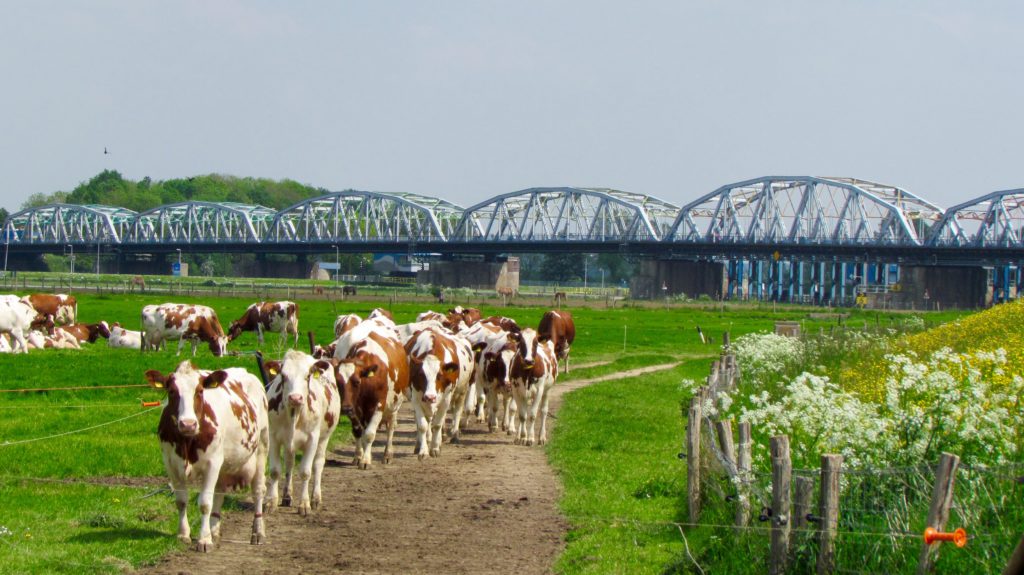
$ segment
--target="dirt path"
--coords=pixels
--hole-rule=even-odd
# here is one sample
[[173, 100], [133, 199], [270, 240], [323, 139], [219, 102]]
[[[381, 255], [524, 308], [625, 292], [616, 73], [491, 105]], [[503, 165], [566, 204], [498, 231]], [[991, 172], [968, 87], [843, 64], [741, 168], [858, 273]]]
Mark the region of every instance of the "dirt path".
[[[403, 408], [395, 436], [396, 458], [390, 466], [380, 464], [381, 445], [375, 445], [373, 468], [361, 472], [351, 465], [353, 446], [343, 446], [329, 453], [323, 479], [324, 506], [306, 519], [286, 507], [266, 517], [268, 544], [260, 547], [248, 545], [251, 513], [237, 512], [226, 515], [221, 545], [214, 553], [204, 555], [186, 551], [174, 553], [143, 573], [158, 574], [198, 574], [391, 573], [548, 573], [564, 545], [563, 538], [568, 526], [556, 508], [562, 487], [547, 462], [543, 448], [514, 446], [506, 433], [488, 433], [485, 425], [471, 422], [458, 445], [445, 444], [440, 458], [420, 461], [412, 454], [415, 436], [410, 409]], [[677, 362], [589, 379], [557, 383], [552, 393], [551, 412], [557, 412], [565, 393], [589, 384], [672, 368]]]

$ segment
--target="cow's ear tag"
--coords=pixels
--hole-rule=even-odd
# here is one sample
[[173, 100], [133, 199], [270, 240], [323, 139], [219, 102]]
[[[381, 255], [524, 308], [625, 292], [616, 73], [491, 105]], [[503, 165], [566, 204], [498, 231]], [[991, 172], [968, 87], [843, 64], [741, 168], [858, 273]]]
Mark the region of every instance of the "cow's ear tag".
[[449, 363], [444, 366], [444, 371], [449, 374], [451, 374], [457, 372], [459, 368], [458, 364], [454, 363]]
[[221, 369], [213, 372], [203, 379], [202, 382], [203, 387], [207, 389], [214, 389], [220, 386], [227, 378], [227, 373]]
[[156, 389], [165, 389], [165, 376], [160, 372], [156, 370], [149, 370], [144, 374], [150, 386]]

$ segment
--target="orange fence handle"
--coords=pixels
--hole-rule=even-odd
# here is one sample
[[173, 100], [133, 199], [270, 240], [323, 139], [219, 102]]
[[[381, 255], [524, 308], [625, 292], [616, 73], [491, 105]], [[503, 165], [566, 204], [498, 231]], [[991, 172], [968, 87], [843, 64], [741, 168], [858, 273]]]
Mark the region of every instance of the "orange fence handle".
[[160, 401], [155, 401], [147, 402], [143, 401], [142, 403], [142, 407], [156, 407], [162, 404]]
[[967, 533], [963, 528], [959, 528], [952, 532], [941, 532], [931, 527], [927, 527], [924, 532], [924, 542], [929, 545], [937, 541], [951, 541], [959, 548], [965, 547], [967, 543]]

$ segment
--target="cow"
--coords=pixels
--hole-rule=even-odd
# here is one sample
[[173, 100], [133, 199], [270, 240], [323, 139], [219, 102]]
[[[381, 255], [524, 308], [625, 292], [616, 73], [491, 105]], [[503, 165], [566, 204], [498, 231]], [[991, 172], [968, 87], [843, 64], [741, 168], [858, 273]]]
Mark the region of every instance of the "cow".
[[353, 296], [357, 295], [357, 287], [353, 285], [346, 285], [342, 287], [342, 296]]
[[103, 321], [90, 324], [75, 324], [56, 328], [57, 331], [62, 331], [72, 335], [80, 342], [94, 343], [99, 337], [110, 338], [109, 326]]
[[473, 352], [467, 339], [433, 328], [429, 328], [417, 332], [404, 346], [408, 356], [411, 400], [413, 404], [417, 429], [417, 455], [422, 461], [428, 454], [432, 457], [439, 457], [443, 427], [450, 405], [455, 406], [450, 440], [457, 442], [459, 438], [461, 417], [469, 383], [474, 371]]
[[372, 462], [372, 445], [379, 425], [383, 420], [387, 425], [387, 439], [383, 459], [385, 464], [391, 463], [393, 455], [393, 436], [397, 421], [397, 415], [409, 386], [409, 368], [406, 354], [402, 345], [375, 322], [368, 320], [342, 336], [335, 343], [335, 358], [340, 360], [336, 369], [336, 377], [342, 397], [342, 409], [351, 421], [356, 444], [355, 464], [362, 469], [368, 469]]
[[517, 322], [511, 318], [500, 316], [490, 316], [479, 321], [499, 327], [503, 330], [509, 332], [519, 332], [521, 329]]
[[434, 329], [451, 334], [452, 332], [446, 327], [444, 323], [433, 320], [424, 320], [405, 324], [401, 324], [394, 326], [400, 341], [404, 346], [417, 332], [427, 329]]
[[74, 336], [58, 329], [53, 336], [39, 331], [30, 331], [27, 337], [28, 349], [80, 349], [80, 345]]
[[298, 305], [290, 301], [279, 301], [277, 302], [259, 302], [250, 305], [239, 319], [231, 323], [228, 332], [228, 343], [238, 337], [245, 331], [257, 331], [258, 346], [264, 345], [264, 331], [280, 332], [280, 346], [284, 347], [288, 333], [293, 335], [293, 346], [297, 346], [298, 334]]
[[[273, 377], [267, 388], [271, 432], [270, 439], [270, 478], [267, 508], [270, 513], [278, 506], [278, 489], [283, 458], [285, 479], [281, 503], [285, 507], [291, 504], [293, 468], [297, 451], [303, 452], [298, 471], [299, 484], [297, 514], [305, 516], [312, 510], [318, 509], [322, 501], [321, 482], [329, 440], [340, 419], [341, 402], [332, 361], [316, 359], [312, 356], [296, 350], [287, 350], [283, 362], [267, 362], [267, 370]], [[312, 500], [309, 483], [312, 477]]]
[[362, 322], [362, 318], [355, 314], [349, 314], [345, 315], [339, 315], [334, 324], [335, 337], [340, 337], [346, 332]]
[[158, 426], [164, 465], [174, 493], [179, 516], [178, 539], [186, 544], [191, 542], [187, 513], [189, 484], [199, 484], [198, 506], [201, 515], [200, 532], [194, 548], [198, 551], [208, 552], [213, 550], [215, 540], [220, 538], [220, 512], [226, 491], [251, 485], [254, 505], [254, 515], [250, 543], [256, 545], [265, 543], [263, 512], [265, 485], [265, 471], [269, 442], [268, 409], [267, 397], [260, 379], [240, 367], [214, 371], [200, 370], [187, 360], [180, 363], [174, 372], [165, 375], [155, 369], [147, 371], [145, 377], [153, 387], [166, 390], [167, 398]]
[[468, 327], [470, 327], [481, 320], [482, 315], [479, 309], [475, 308], [465, 308], [461, 306], [456, 306], [448, 310], [448, 320], [453, 326], [457, 326], [460, 319]]
[[393, 316], [391, 312], [382, 308], [376, 308], [368, 315], [367, 319], [383, 318], [389, 321], [393, 324], [394, 320]]
[[[500, 327], [489, 323], [478, 322], [471, 327], [463, 329], [458, 334], [468, 340], [474, 353], [474, 365], [480, 367], [484, 348], [486, 348], [490, 339], [503, 332]], [[476, 373], [471, 381], [466, 400], [465, 408], [467, 412], [476, 414], [477, 422], [481, 423], [485, 420], [484, 409], [486, 398], [483, 383], [480, 377], [480, 369], [475, 369]]]
[[186, 340], [190, 340], [192, 345], [192, 353], [194, 357], [199, 341], [206, 342], [214, 355], [219, 357], [225, 353], [228, 339], [224, 333], [215, 311], [210, 306], [166, 303], [158, 305], [146, 305], [142, 311], [143, 349], [157, 350], [168, 340], [179, 340], [177, 353], [179, 356]]
[[548, 311], [543, 315], [538, 328], [538, 335], [541, 342], [551, 341], [554, 345], [557, 360], [565, 359], [565, 372], [568, 373], [570, 369], [569, 362], [570, 349], [575, 337], [575, 328], [571, 313], [564, 311]]
[[417, 322], [430, 320], [437, 321], [443, 323], [449, 320], [447, 316], [438, 312], [432, 310], [428, 310], [417, 315], [416, 320]]
[[[515, 443], [521, 445], [532, 446], [536, 442], [541, 446], [547, 442], [546, 424], [550, 390], [554, 383], [558, 372], [557, 360], [553, 343], [549, 340], [541, 342], [536, 331], [531, 328], [525, 328], [521, 333], [520, 342], [520, 352], [515, 356], [512, 367], [512, 394], [516, 404], [519, 423]], [[536, 421], [540, 417], [540, 432], [535, 435]]]
[[67, 325], [74, 324], [77, 317], [77, 301], [75, 297], [65, 294], [52, 294], [36, 293], [23, 297], [22, 300], [36, 310], [37, 314], [35, 321], [36, 325], [58, 324]]
[[555, 292], [554, 295], [553, 306], [560, 308], [561, 305], [567, 305], [567, 294], [564, 292]]
[[140, 350], [142, 346], [142, 331], [137, 331], [124, 329], [119, 323], [115, 322], [109, 329], [108, 347], [113, 348], [122, 348]]
[[28, 353], [28, 348], [26, 338], [37, 315], [36, 309], [24, 301], [6, 299], [0, 302], [0, 334], [8, 334], [13, 341], [12, 353]]
[[489, 339], [482, 355], [480, 365], [477, 366], [478, 375], [477, 379], [486, 397], [488, 431], [493, 432], [498, 426], [497, 416], [499, 407], [498, 398], [502, 399], [502, 429], [513, 433], [513, 426], [510, 420], [512, 404], [512, 383], [511, 379], [513, 362], [519, 353], [521, 336], [519, 332], [503, 332]]

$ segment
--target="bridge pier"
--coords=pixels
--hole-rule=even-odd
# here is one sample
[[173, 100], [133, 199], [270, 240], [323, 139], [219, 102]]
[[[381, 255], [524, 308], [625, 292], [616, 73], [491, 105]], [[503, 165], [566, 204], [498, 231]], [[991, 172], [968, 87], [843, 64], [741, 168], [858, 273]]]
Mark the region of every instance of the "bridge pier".
[[982, 267], [962, 266], [902, 266], [899, 296], [901, 307], [920, 309], [970, 308], [987, 307], [998, 301], [998, 290], [992, 280], [1002, 280], [999, 270], [1006, 276], [1006, 268], [997, 268], [989, 270]]
[[691, 297], [707, 295], [714, 299], [723, 298], [731, 289], [725, 263], [700, 261], [656, 260], [643, 260], [630, 283], [631, 296], [638, 299], [655, 299], [684, 293]]
[[456, 261], [431, 261], [429, 269], [417, 272], [417, 283], [422, 284], [426, 283], [436, 286], [442, 286], [447, 288], [464, 287], [485, 290], [494, 290], [500, 287], [506, 287], [512, 289], [514, 293], [518, 293], [519, 283], [520, 263], [518, 257], [510, 257], [504, 262]]

